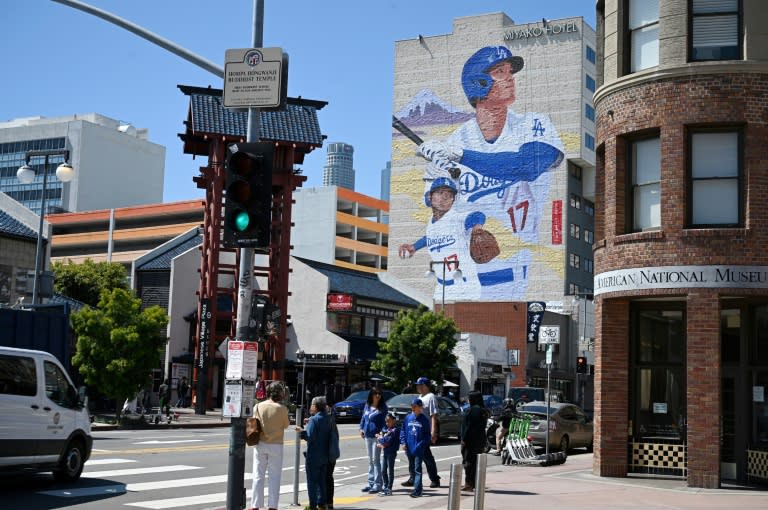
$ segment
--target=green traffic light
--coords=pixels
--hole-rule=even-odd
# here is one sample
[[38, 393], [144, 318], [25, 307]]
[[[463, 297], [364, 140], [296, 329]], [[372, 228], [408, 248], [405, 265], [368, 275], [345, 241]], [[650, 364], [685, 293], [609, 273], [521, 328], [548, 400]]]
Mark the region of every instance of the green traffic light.
[[235, 216], [234, 220], [234, 224], [235, 228], [238, 232], [242, 232], [246, 231], [249, 226], [250, 222], [250, 217], [248, 213], [244, 211], [239, 211]]

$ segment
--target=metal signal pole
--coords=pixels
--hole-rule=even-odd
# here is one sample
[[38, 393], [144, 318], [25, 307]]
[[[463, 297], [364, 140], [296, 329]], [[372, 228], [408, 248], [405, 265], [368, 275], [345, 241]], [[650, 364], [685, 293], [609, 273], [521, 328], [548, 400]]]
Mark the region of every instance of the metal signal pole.
[[[245, 469], [245, 427], [247, 416], [231, 417], [231, 429], [229, 449], [227, 491], [226, 510], [241, 510], [246, 508]], [[240, 253], [238, 291], [236, 322], [236, 336], [238, 340], [244, 340], [249, 332], [249, 318], [253, 296], [252, 287], [254, 256], [254, 247], [242, 247]], [[263, 47], [263, 27], [264, 5], [263, 0], [254, 0], [253, 9], [253, 28], [251, 48], [259, 48]], [[260, 110], [256, 108], [248, 108], [247, 142], [255, 142], [260, 140]]]

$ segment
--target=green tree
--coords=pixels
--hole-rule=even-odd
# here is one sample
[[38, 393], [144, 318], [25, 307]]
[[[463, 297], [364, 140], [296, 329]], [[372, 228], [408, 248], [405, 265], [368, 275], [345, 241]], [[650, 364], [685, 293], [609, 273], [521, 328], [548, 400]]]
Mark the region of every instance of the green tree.
[[127, 289], [103, 290], [97, 308], [85, 307], [71, 316], [72, 326], [77, 338], [76, 352], [72, 359], [73, 364], [84, 377], [85, 382], [107, 396], [117, 401], [117, 417], [119, 421], [123, 401], [134, 396], [142, 386], [150, 370], [158, 366], [159, 358], [167, 340], [163, 329], [169, 320], [166, 313], [160, 306], [151, 306], [141, 311], [141, 300]]
[[442, 381], [448, 368], [456, 364], [456, 357], [453, 353], [459, 331], [453, 319], [442, 314], [436, 314], [421, 304], [417, 309], [403, 310], [398, 312], [387, 339], [379, 341], [379, 350], [371, 368], [393, 379], [389, 383], [398, 391], [419, 377], [424, 376], [436, 381]]
[[54, 262], [51, 267], [55, 275], [54, 291], [94, 307], [98, 305], [102, 290], [111, 290], [116, 288], [128, 289], [127, 274], [123, 265], [118, 263], [100, 262], [95, 262], [87, 258], [83, 263], [75, 263], [71, 261], [63, 262]]

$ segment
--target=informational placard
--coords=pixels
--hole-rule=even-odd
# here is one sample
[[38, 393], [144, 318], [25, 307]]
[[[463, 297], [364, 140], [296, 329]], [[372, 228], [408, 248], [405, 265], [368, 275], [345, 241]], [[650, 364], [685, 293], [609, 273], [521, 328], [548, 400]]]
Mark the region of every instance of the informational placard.
[[242, 409], [243, 389], [242, 381], [238, 380], [226, 380], [224, 387], [224, 405], [222, 409], [222, 416], [227, 417], [232, 417], [236, 418], [241, 416]]
[[257, 376], [258, 346], [257, 342], [246, 342], [234, 340], [228, 341], [226, 379], [244, 379], [255, 380]]
[[547, 326], [541, 325], [539, 332], [539, 342], [542, 344], [560, 344], [560, 326]]
[[225, 54], [225, 71], [223, 93], [223, 106], [229, 108], [278, 108], [284, 105], [287, 93], [287, 57], [283, 52], [282, 48], [246, 48], [244, 49], [228, 49]]

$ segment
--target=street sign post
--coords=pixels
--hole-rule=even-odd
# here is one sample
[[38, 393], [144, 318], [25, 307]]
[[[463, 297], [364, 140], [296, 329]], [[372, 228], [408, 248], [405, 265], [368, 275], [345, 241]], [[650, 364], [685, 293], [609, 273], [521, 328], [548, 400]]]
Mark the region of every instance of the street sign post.
[[560, 344], [560, 326], [543, 326], [543, 324], [540, 328], [539, 337], [539, 342], [542, 344]]

